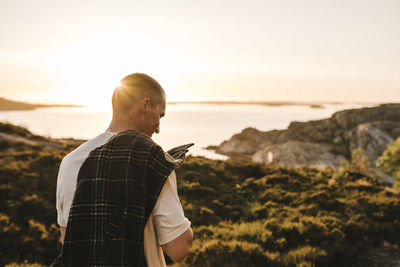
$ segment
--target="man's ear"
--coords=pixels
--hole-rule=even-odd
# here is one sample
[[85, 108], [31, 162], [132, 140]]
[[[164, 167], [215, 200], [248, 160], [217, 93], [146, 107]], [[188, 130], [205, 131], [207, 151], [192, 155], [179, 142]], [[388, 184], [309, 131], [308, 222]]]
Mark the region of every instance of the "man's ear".
[[150, 104], [150, 98], [148, 97], [143, 98], [140, 102], [140, 109], [142, 112], [146, 112], [149, 108]]

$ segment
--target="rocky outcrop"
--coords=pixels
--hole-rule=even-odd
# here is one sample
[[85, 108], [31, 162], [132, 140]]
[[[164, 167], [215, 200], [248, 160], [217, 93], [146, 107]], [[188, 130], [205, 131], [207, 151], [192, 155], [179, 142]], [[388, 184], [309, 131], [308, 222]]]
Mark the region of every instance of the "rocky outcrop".
[[318, 166], [323, 167], [328, 166], [336, 168], [340, 165], [341, 159], [349, 158], [353, 149], [360, 147], [364, 149], [373, 168], [376, 160], [388, 146], [392, 142], [400, 135], [400, 104], [384, 104], [377, 107], [347, 110], [337, 112], [327, 119], [304, 122], [292, 122], [286, 130], [276, 130], [265, 132], [252, 128], [244, 129], [241, 133], [233, 135], [230, 140], [225, 141], [218, 146], [212, 148], [218, 153], [234, 157], [244, 158], [264, 163], [273, 162], [283, 166]]
[[273, 162], [282, 165], [293, 167], [300, 165], [321, 168], [329, 167], [330, 166], [339, 167], [341, 162], [344, 158], [344, 156], [332, 153], [330, 145], [328, 145], [296, 141], [288, 141], [281, 144], [277, 144], [266, 146], [265, 148], [258, 151], [252, 156], [252, 160], [261, 163], [268, 163]]
[[282, 131], [276, 130], [268, 132], [262, 132], [256, 129], [252, 128], [246, 128], [239, 134], [234, 135], [229, 141], [225, 141], [216, 149], [219, 153], [246, 157], [250, 157], [256, 152], [262, 148], [268, 145], [275, 144], [281, 135]]

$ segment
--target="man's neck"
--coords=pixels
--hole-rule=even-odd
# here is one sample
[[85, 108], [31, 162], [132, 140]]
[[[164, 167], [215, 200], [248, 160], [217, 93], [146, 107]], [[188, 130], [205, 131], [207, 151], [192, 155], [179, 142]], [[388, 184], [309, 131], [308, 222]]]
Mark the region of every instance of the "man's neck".
[[122, 120], [118, 121], [113, 119], [110, 124], [106, 131], [107, 132], [112, 132], [117, 133], [129, 130], [134, 130], [139, 131], [139, 128], [134, 124]]

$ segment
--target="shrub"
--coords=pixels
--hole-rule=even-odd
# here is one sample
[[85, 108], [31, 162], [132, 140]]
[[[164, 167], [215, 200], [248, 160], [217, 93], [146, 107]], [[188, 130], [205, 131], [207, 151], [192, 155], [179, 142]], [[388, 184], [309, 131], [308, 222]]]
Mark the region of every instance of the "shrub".
[[216, 239], [212, 239], [200, 244], [199, 242], [195, 242], [191, 248], [191, 252], [185, 261], [190, 266], [203, 266], [208, 267], [219, 266], [223, 267], [242, 266], [276, 266], [276, 261], [277, 254], [265, 253], [261, 247], [257, 244], [241, 241], [223, 241]]
[[283, 255], [282, 260], [283, 264], [287, 266], [293, 265], [300, 266], [315, 266], [315, 264], [318, 260], [327, 255], [326, 251], [318, 247], [307, 246], [303, 246], [289, 251]]
[[400, 192], [400, 136], [395, 142], [391, 143], [388, 147], [383, 153], [381, 157], [377, 159], [377, 165], [380, 166], [385, 173], [392, 175], [395, 180], [395, 184], [394, 187], [397, 192]]

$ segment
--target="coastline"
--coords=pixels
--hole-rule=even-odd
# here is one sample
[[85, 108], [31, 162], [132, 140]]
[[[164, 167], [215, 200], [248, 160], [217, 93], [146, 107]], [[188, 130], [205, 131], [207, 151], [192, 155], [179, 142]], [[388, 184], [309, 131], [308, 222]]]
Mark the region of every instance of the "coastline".
[[15, 101], [7, 99], [0, 97], [0, 111], [15, 111], [30, 110], [34, 110], [38, 108], [52, 108], [56, 107], [63, 108], [74, 108], [83, 107], [82, 105], [64, 104], [35, 104], [23, 102]]

